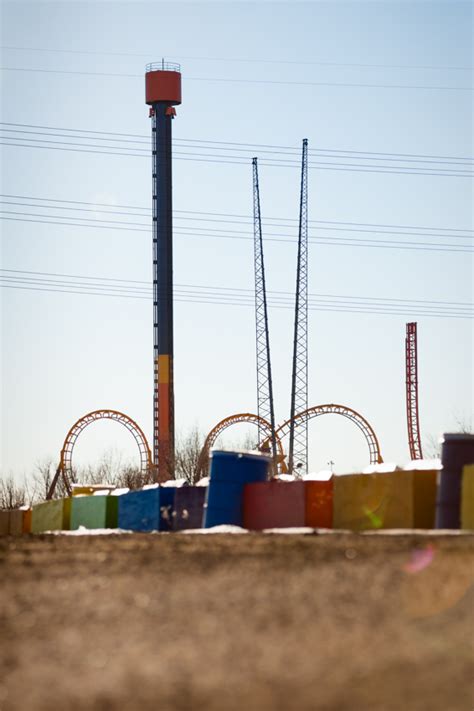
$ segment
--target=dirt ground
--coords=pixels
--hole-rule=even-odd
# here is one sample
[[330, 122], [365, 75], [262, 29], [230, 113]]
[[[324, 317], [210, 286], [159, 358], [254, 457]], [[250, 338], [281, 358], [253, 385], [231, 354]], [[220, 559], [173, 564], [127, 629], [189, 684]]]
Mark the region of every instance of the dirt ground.
[[335, 533], [324, 535], [174, 535], [44, 536], [0, 539], [0, 711], [138, 710], [177, 711], [474, 711], [474, 535], [364, 535]]

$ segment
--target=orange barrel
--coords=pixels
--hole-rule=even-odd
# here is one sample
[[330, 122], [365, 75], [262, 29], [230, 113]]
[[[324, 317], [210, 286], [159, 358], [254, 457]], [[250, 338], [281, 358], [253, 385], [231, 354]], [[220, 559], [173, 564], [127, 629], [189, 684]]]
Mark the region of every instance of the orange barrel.
[[439, 483], [436, 506], [436, 521], [435, 528], [440, 529], [459, 529], [461, 525], [461, 517], [460, 513], [461, 503], [461, 485], [463, 465], [474, 464], [474, 435], [464, 433], [444, 434], [442, 445], [442, 467]]
[[305, 525], [314, 528], [332, 528], [333, 524], [333, 476], [328, 480], [306, 479], [305, 484]]

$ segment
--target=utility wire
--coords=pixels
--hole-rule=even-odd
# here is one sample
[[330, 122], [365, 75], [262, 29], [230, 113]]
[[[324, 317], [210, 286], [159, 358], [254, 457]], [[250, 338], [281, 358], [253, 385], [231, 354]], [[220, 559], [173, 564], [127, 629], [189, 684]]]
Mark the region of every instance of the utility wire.
[[[42, 277], [53, 277], [103, 282], [114, 282], [124, 284], [139, 284], [147, 287], [151, 285], [151, 280], [145, 280], [114, 278], [110, 277], [72, 274], [65, 273], [49, 272], [0, 268], [0, 272], [11, 274], [25, 275], [35, 278], [35, 276]], [[422, 304], [449, 305], [459, 306], [465, 308], [474, 308], [473, 302], [454, 302], [443, 300], [428, 300], [406, 299], [379, 297], [356, 296], [346, 294], [342, 295], [332, 294], [318, 294], [312, 293], [308, 295], [312, 298], [348, 299], [357, 300], [367, 300], [377, 302], [396, 302]], [[241, 287], [213, 286], [207, 285], [190, 284], [186, 283], [182, 284], [176, 283], [175, 287], [205, 290], [231, 292], [242, 292], [254, 296], [254, 290]], [[273, 291], [269, 290], [268, 293], [275, 295], [285, 295], [293, 298], [295, 292], [289, 291]]]
[[[360, 156], [366, 155], [373, 156], [384, 156], [388, 160], [399, 158], [405, 158], [436, 159], [442, 161], [474, 161], [474, 157], [450, 156], [444, 156], [424, 154], [398, 153], [322, 148], [314, 148], [309, 150], [309, 154], [318, 155], [322, 153], [353, 154]], [[93, 134], [100, 136], [113, 136], [143, 139], [143, 144], [150, 146], [150, 138], [145, 134], [135, 134], [106, 131], [99, 131], [75, 128], [58, 127], [7, 122], [0, 122], [0, 126], [13, 126], [34, 129], [45, 129], [39, 133], [43, 135], [56, 135], [52, 133], [45, 133], [53, 131]], [[240, 142], [197, 139], [190, 139], [175, 137], [174, 143], [200, 143], [226, 146], [238, 146], [253, 153], [255, 149], [272, 149], [272, 152], [283, 153], [288, 150], [299, 156], [297, 146], [286, 146], [271, 144], [245, 143]], [[116, 139], [97, 138], [93, 135], [84, 137], [95, 140], [114, 140]], [[1, 130], [12, 132], [14, 130], [6, 128]], [[423, 160], [419, 162], [429, 162]]]
[[[352, 160], [365, 161], [369, 160], [384, 162], [422, 163], [427, 164], [468, 166], [472, 159], [461, 157], [456, 158], [443, 156], [426, 156], [414, 154], [398, 154], [369, 151], [357, 151], [338, 149], [313, 149], [309, 154], [322, 158], [344, 158]], [[230, 142], [175, 138], [174, 142], [178, 145], [184, 143], [186, 148], [220, 151], [225, 150], [229, 151], [246, 153], [245, 159], [258, 148], [260, 154], [280, 155], [291, 158], [299, 156], [296, 150], [290, 147], [269, 146], [265, 147], [255, 144], [237, 144]], [[139, 150], [149, 155], [150, 150], [150, 140], [141, 140], [118, 138], [111, 138], [87, 135], [82, 137], [81, 133], [96, 133], [91, 131], [74, 131], [80, 135], [73, 135], [66, 133], [0, 128], [0, 131], [8, 133], [19, 133], [34, 136], [42, 136], [56, 138], [73, 138], [83, 140], [105, 141], [122, 144], [129, 143], [136, 145], [146, 145], [147, 149]], [[31, 138], [3, 136], [4, 140], [17, 140], [42, 143], [55, 143], [59, 145], [74, 145], [85, 146], [94, 144], [63, 142]], [[99, 146], [110, 150], [121, 146]], [[242, 145], [247, 147], [233, 147], [237, 145]], [[130, 148], [124, 147], [124, 150], [133, 150]], [[74, 129], [58, 129], [72, 131]], [[241, 156], [229, 156], [238, 158]]]
[[[342, 232], [352, 232], [387, 235], [434, 237], [461, 239], [474, 239], [474, 235], [454, 234], [440, 234], [440, 232], [474, 232], [474, 230], [463, 230], [447, 228], [398, 226], [357, 223], [344, 223], [333, 221], [320, 221], [312, 220], [309, 224], [324, 224], [324, 227], [316, 226], [312, 229]], [[118, 210], [98, 210], [91, 207], [87, 208], [56, 205], [40, 205], [36, 203], [20, 202], [0, 199], [0, 205], [10, 205], [20, 207], [32, 207], [38, 209], [57, 209], [70, 211], [89, 212], [95, 214], [115, 215], [135, 217], [151, 217], [151, 209], [147, 208], [134, 207], [130, 209], [145, 211], [144, 215], [138, 213]], [[245, 216], [229, 215], [229, 217], [240, 217], [244, 219], [231, 220], [189, 216], [189, 214], [203, 215], [208, 214], [216, 216], [220, 213], [209, 213], [173, 210], [175, 220], [186, 221], [245, 225], [251, 227], [251, 223], [245, 220]], [[58, 202], [93, 205], [99, 206], [104, 204], [88, 203], [82, 203], [78, 201], [67, 201], [29, 197], [25, 196], [26, 199], [44, 200], [48, 202]], [[292, 225], [266, 221], [279, 219], [267, 217], [264, 226], [270, 228], [279, 227], [289, 229]], [[364, 227], [383, 227], [388, 229], [360, 229]], [[409, 230], [424, 230], [426, 231], [400, 231], [391, 227]], [[291, 222], [296, 222], [295, 218], [279, 218]], [[0, 198], [7, 197], [15, 197], [22, 198], [22, 196], [5, 196], [0, 194]], [[70, 218], [74, 219], [82, 219], [91, 221], [91, 218]], [[62, 215], [57, 218], [62, 219], [68, 215]], [[149, 223], [137, 223], [145, 226]], [[348, 225], [336, 227], [331, 225]], [[436, 230], [436, 232], [428, 232], [427, 230]], [[125, 222], [122, 224], [137, 224]], [[106, 207], [113, 207], [111, 204]]]
[[[87, 227], [111, 225], [113, 226], [142, 227], [147, 231], [151, 229], [151, 225], [144, 222], [139, 222], [96, 219], [96, 218], [44, 214], [0, 209], [0, 215], [20, 215], [30, 217], [48, 218], [54, 220], [61, 220], [66, 218], [75, 222], [79, 225]], [[249, 234], [249, 231], [224, 228], [193, 227], [188, 232], [194, 233], [198, 236], [209, 236], [224, 237], [231, 235]], [[383, 244], [388, 242], [384, 240], [367, 238], [321, 236], [332, 241], [349, 241]], [[457, 244], [453, 245], [436, 242], [401, 242], [400, 245], [420, 245], [430, 247], [434, 246], [451, 247], [464, 247], [467, 245]], [[292, 234], [276, 232], [266, 232], [267, 237], [292, 237]], [[372, 233], [372, 231], [349, 228], [341, 231]], [[332, 228], [327, 227], [318, 229], [329, 230], [334, 229], [340, 231], [340, 228]], [[380, 234], [390, 235], [390, 232], [376, 232]], [[447, 235], [429, 235], [441, 238]], [[187, 227], [178, 225], [178, 230]], [[289, 227], [286, 225], [280, 225], [283, 229]], [[410, 236], [410, 233], [403, 233], [403, 236]], [[456, 239], [462, 238], [460, 236], [452, 235]], [[179, 218], [179, 220], [188, 219], [192, 220], [193, 218]], [[466, 235], [465, 239], [473, 239]], [[391, 243], [395, 240], [387, 240]], [[421, 236], [430, 236], [424, 234]]]
[[[307, 166], [311, 169], [364, 173], [370, 173], [423, 176], [470, 178], [474, 176], [473, 171], [434, 170], [423, 168], [409, 167], [405, 170], [400, 170], [398, 166], [376, 166], [364, 165], [360, 167], [356, 167], [350, 164], [330, 163], [312, 163]], [[50, 142], [54, 145], [39, 145], [33, 144], [0, 142], [4, 146], [86, 153], [147, 158], [149, 154], [148, 150], [141, 153], [106, 150], [87, 148], [68, 148], [58, 142]], [[175, 151], [174, 155], [177, 160], [183, 160], [219, 164], [228, 164], [248, 166], [248, 161], [242, 157], [228, 156], [218, 156], [214, 158], [205, 158], [206, 154], [188, 153]], [[268, 167], [291, 168], [297, 168], [297, 162], [277, 162], [275, 159], [268, 159], [260, 164]], [[71, 145], [89, 145], [87, 144], [67, 144]]]
[[[407, 225], [394, 225], [379, 223], [348, 222], [324, 220], [308, 220], [309, 224], [336, 225], [343, 225], [376, 228], [387, 228], [393, 234], [399, 234], [391, 230], [426, 230], [448, 232], [469, 232], [474, 233], [474, 229], [463, 229], [447, 227], [445, 228], [438, 228], [433, 226]], [[61, 203], [79, 205], [85, 205], [99, 207], [117, 207], [127, 209], [146, 211], [147, 215], [151, 215], [151, 209], [147, 206], [136, 206], [117, 204], [101, 203], [73, 200], [67, 200], [56, 198], [47, 198], [28, 195], [4, 194], [0, 194], [0, 198], [9, 198], [21, 200], [30, 200]], [[242, 222], [242, 224], [247, 224], [251, 225], [251, 216], [247, 215], [232, 213], [207, 212], [203, 211], [180, 210], [175, 209], [173, 214], [198, 215], [206, 215], [216, 217], [226, 217], [239, 218], [250, 221], [249, 223]], [[293, 223], [299, 222], [296, 218], [276, 217], [266, 216], [267, 221], [281, 221]], [[56, 208], [59, 206], [51, 206]]]
[[[468, 248], [464, 245], [457, 244], [406, 242], [392, 242], [381, 240], [359, 239], [351, 237], [344, 238], [328, 237], [324, 237], [309, 239], [309, 244], [315, 244], [336, 246], [410, 250], [447, 252], [458, 253], [473, 253], [474, 249]], [[145, 232], [150, 233], [151, 228], [131, 227], [119, 226], [126, 223], [119, 223], [115, 225], [100, 224], [96, 225], [77, 222], [56, 221], [44, 219], [31, 219], [27, 217], [17, 217], [1, 216], [0, 219], [9, 221], [79, 227], [84, 228], [117, 230], [122, 231]], [[251, 237], [240, 236], [239, 234], [208, 234], [209, 230], [203, 234], [196, 230], [175, 230], [173, 234], [188, 237], [197, 237], [242, 240], [251, 241]], [[268, 237], [265, 241], [270, 242], [294, 244], [295, 239]]]
[[[454, 91], [467, 92], [473, 91], [473, 87], [464, 87], [394, 84], [368, 83], [330, 82], [291, 81], [275, 80], [243, 79], [224, 78], [214, 77], [193, 77], [187, 76], [186, 81], [196, 82], [269, 85], [338, 87], [345, 88], [353, 87], [358, 88], [400, 89], [413, 90]], [[63, 70], [57, 70], [36, 68], [18, 67], [9, 67], [5, 66], [0, 68], [1, 71], [6, 71], [30, 73], [43, 73], [65, 75], [95, 76], [125, 78], [138, 78], [143, 79], [143, 74], [134, 74], [111, 72], [98, 72]]]
[[[1, 288], [14, 288], [39, 291], [50, 291], [62, 293], [72, 293], [85, 295], [114, 296], [152, 300], [151, 287], [145, 295], [127, 287], [118, 287], [114, 291], [109, 285], [102, 290], [100, 285], [90, 285], [85, 283], [57, 282], [50, 280], [37, 280], [29, 278], [10, 278], [0, 277], [0, 284]], [[412, 313], [412, 308], [402, 309], [400, 305], [386, 304], [372, 304], [368, 305], [363, 303], [352, 305], [348, 302], [315, 300], [310, 301], [310, 310], [342, 311], [350, 313], [375, 313], [387, 315], [398, 315]], [[253, 306], [253, 294], [243, 295], [203, 292], [196, 294], [195, 290], [191, 291], [174, 289], [175, 300], [191, 303], [214, 303], [222, 305], [238, 305]], [[429, 307], [417, 305], [417, 316], [440, 316], [456, 318], [474, 318], [474, 313], [461, 309]], [[293, 309], [292, 299], [282, 297], [278, 300], [272, 297], [270, 304], [275, 308]]]
[[[238, 58], [190, 56], [182, 56], [178, 59], [166, 53], [167, 61], [178, 61], [183, 60], [219, 62], [231, 63], [268, 64], [300, 65], [315, 66], [344, 67], [350, 66], [354, 67], [423, 70], [443, 70], [472, 71], [474, 67], [464, 66], [420, 65], [407, 65], [405, 64], [399, 65], [366, 63], [338, 62], [307, 60], [288, 60]], [[140, 57], [148, 58], [153, 52], [146, 53], [126, 52], [109, 52], [86, 50], [79, 50], [50, 48], [22, 47], [3, 45], [0, 49], [20, 51], [31, 51], [55, 53], [82, 54], [86, 55]]]

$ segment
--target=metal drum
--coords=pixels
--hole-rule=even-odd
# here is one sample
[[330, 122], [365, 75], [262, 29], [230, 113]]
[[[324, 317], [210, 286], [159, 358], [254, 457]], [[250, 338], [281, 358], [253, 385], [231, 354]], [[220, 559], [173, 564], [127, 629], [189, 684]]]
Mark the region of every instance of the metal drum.
[[210, 477], [203, 517], [203, 528], [209, 528], [217, 525], [226, 524], [242, 526], [243, 522], [243, 492], [245, 484], [255, 482], [267, 481], [272, 457], [255, 452], [221, 451], [217, 450], [211, 452]]
[[202, 528], [203, 509], [205, 501], [206, 488], [202, 486], [184, 486], [176, 489], [174, 504], [173, 531], [181, 530]]
[[460, 434], [445, 434], [442, 445], [442, 467], [438, 489], [436, 507], [436, 529], [459, 529], [461, 524], [460, 515], [461, 483], [463, 466], [474, 463], [474, 434], [458, 433]]

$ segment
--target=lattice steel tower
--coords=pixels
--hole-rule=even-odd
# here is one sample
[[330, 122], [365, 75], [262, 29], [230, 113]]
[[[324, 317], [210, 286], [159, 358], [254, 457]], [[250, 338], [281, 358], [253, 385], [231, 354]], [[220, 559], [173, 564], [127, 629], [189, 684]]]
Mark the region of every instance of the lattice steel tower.
[[407, 421], [408, 435], [410, 455], [412, 460], [423, 459], [419, 423], [418, 388], [417, 340], [417, 322], [406, 323], [406, 330], [405, 351], [406, 357], [405, 361], [406, 367], [406, 399]]
[[153, 418], [153, 454], [156, 480], [161, 481], [174, 476], [174, 446], [175, 430], [174, 426], [173, 331], [173, 239], [172, 216], [172, 120], [176, 113], [174, 106], [181, 104], [181, 74], [179, 65], [163, 62], [147, 65], [145, 78], [146, 102], [150, 107], [150, 116], [152, 120], [152, 207], [153, 249], [153, 351], [154, 373]]
[[303, 139], [302, 156], [300, 202], [297, 269], [294, 331], [290, 416], [290, 430], [288, 468], [290, 475], [296, 469], [302, 473], [307, 472], [308, 460], [308, 423], [306, 419], [295, 427], [294, 416], [308, 408], [308, 139]]
[[[254, 226], [254, 257], [255, 293], [256, 349], [257, 383], [257, 414], [270, 423], [272, 432], [271, 445], [273, 460], [276, 464], [277, 451], [275, 433], [275, 422], [270, 347], [265, 274], [260, 202], [259, 184], [257, 158], [255, 157], [252, 162], [253, 168], [253, 204]], [[259, 423], [258, 428], [258, 440], [260, 446], [268, 437], [264, 437]]]

